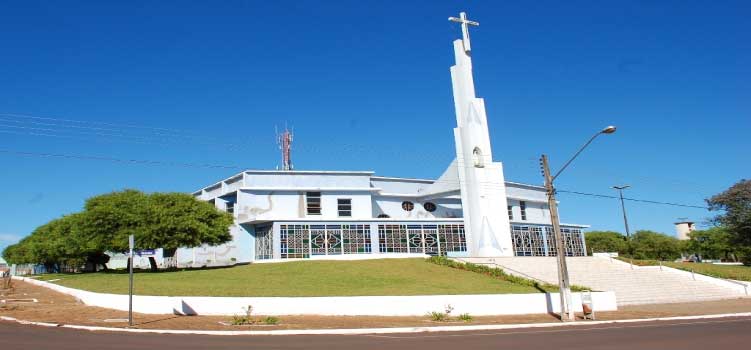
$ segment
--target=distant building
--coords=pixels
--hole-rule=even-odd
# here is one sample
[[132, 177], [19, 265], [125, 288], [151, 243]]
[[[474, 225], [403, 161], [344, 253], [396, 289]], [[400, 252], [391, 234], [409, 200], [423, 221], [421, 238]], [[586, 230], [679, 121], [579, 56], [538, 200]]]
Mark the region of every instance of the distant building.
[[687, 240], [690, 238], [688, 234], [696, 229], [695, 223], [690, 221], [683, 221], [677, 222], [675, 224], [676, 231], [676, 235], [679, 240]]

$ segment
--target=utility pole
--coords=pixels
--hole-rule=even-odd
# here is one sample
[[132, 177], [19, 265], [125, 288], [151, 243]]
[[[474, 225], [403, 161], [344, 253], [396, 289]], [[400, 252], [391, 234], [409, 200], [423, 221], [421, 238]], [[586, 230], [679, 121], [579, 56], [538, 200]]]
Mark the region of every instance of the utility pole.
[[134, 260], [133, 262], [134, 252], [134, 235], [129, 235], [129, 268], [129, 309], [128, 318], [129, 326], [133, 326], [133, 315], [132, 311], [133, 305], [133, 266]]
[[601, 134], [613, 134], [616, 130], [616, 126], [609, 126], [594, 134], [561, 168], [558, 172], [551, 176], [547, 156], [543, 154], [540, 161], [545, 181], [545, 185], [551, 217], [551, 222], [553, 229], [557, 255], [559, 284], [561, 303], [560, 308], [561, 312], [560, 316], [562, 321], [574, 321], [575, 317], [570, 286], [570, 280], [567, 267], [566, 258], [565, 241], [560, 229], [560, 222], [555, 194], [554, 182], [569, 165]]
[[575, 316], [573, 310], [573, 305], [566, 259], [565, 244], [563, 236], [560, 229], [560, 224], [555, 193], [555, 189], [553, 185], [553, 178], [550, 172], [547, 156], [543, 154], [541, 158], [541, 163], [545, 180], [545, 186], [547, 194], [548, 202], [554, 234], [555, 244], [557, 252], [558, 276], [560, 293], [560, 307], [561, 305], [560, 316], [562, 321], [575, 321]]
[[625, 227], [626, 237], [630, 239], [630, 233], [627, 218], [623, 195], [623, 190], [628, 188], [631, 186], [629, 185], [626, 185], [622, 186], [612, 186], [611, 188], [618, 190], [622, 209], [624, 223]]

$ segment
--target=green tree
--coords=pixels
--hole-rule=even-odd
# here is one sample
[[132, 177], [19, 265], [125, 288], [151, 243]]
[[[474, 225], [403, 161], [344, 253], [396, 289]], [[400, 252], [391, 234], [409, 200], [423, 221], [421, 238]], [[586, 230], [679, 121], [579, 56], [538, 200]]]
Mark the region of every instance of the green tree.
[[[234, 221], [230, 214], [218, 211], [212, 204], [198, 200], [189, 194], [177, 193], [159, 193], [147, 194], [134, 190], [125, 190], [92, 197], [86, 201], [84, 211], [53, 220], [35, 229], [32, 234], [17, 243], [6, 248], [3, 252], [3, 256], [9, 263], [41, 263], [50, 267], [61, 264], [79, 266], [86, 262], [106, 267], [109, 258], [105, 252], [125, 252], [128, 248], [128, 235], [135, 235], [137, 249], [154, 249], [158, 248], [173, 249], [180, 247], [193, 247], [205, 244], [216, 245], [229, 242], [232, 238], [228, 228]], [[151, 268], [156, 270], [156, 261], [150, 257]]]
[[641, 230], [634, 233], [629, 244], [629, 250], [632, 256], [637, 259], [673, 260], [680, 257], [681, 249], [681, 244], [678, 239], [664, 234], [646, 230]]
[[714, 227], [706, 230], [696, 230], [689, 233], [690, 240], [687, 243], [686, 252], [698, 254], [703, 258], [710, 259], [736, 259], [737, 248], [731, 243], [732, 236], [728, 230], [722, 227]]
[[585, 240], [587, 248], [592, 252], [617, 252], [620, 254], [624, 254], [628, 252], [628, 243], [625, 237], [618, 232], [612, 231], [591, 231], [585, 233]]
[[715, 216], [712, 220], [717, 224], [726, 228], [731, 236], [731, 242], [739, 246], [745, 252], [743, 259], [747, 265], [751, 265], [751, 180], [743, 179], [725, 191], [708, 199], [707, 202], [711, 211], [721, 211], [722, 213]]
[[[233, 222], [232, 215], [218, 210], [210, 203], [201, 201], [188, 194], [180, 193], [161, 193], [145, 194], [133, 189], [96, 196], [86, 201], [83, 224], [84, 235], [96, 243], [101, 251], [116, 251], [123, 252], [128, 249], [128, 236], [134, 234], [136, 241], [136, 248], [141, 249], [154, 249], [158, 248], [173, 249], [180, 247], [195, 247], [204, 244], [216, 245], [229, 242], [232, 238], [228, 228]], [[156, 270], [156, 261], [150, 257], [151, 268]]]

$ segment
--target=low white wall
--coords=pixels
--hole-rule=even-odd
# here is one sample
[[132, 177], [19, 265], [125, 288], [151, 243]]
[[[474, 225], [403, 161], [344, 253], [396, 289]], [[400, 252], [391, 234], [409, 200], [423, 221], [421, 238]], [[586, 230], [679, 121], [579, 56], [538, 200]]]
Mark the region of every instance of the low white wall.
[[[433, 311], [443, 311], [446, 305], [454, 306], [454, 314], [468, 313], [475, 316], [494, 315], [542, 314], [559, 311], [559, 297], [557, 293], [549, 294], [533, 293], [529, 294], [468, 295], [391, 296], [319, 297], [181, 297], [159, 296], [133, 296], [133, 306], [135, 312], [147, 314], [170, 314], [174, 313], [206, 315], [234, 315], [243, 313], [242, 307], [252, 305], [254, 313], [262, 315], [331, 315], [354, 316], [361, 315], [384, 316], [421, 316]], [[128, 310], [128, 295], [122, 295], [97, 293], [80, 290], [28, 278], [17, 278], [26, 282], [51, 289], [77, 298], [87, 305], [120, 310]], [[615, 292], [592, 292], [595, 311], [617, 311]], [[575, 310], [581, 312], [581, 298], [579, 293], [573, 293]]]

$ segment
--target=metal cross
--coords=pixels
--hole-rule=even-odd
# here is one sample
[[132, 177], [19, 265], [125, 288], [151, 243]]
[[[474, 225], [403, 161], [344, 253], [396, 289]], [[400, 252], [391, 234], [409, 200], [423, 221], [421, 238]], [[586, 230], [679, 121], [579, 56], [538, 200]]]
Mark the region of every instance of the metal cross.
[[449, 21], [461, 23], [462, 26], [463, 44], [465, 52], [469, 53], [471, 50], [469, 35], [469, 30], [468, 26], [479, 26], [479, 22], [468, 20], [465, 12], [461, 12], [459, 18], [453, 17], [448, 18]]

